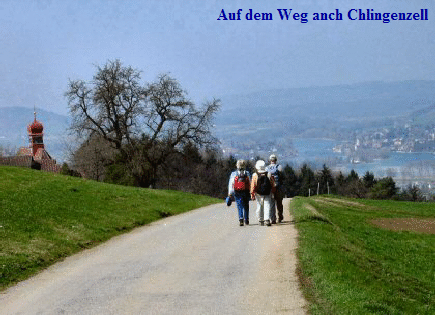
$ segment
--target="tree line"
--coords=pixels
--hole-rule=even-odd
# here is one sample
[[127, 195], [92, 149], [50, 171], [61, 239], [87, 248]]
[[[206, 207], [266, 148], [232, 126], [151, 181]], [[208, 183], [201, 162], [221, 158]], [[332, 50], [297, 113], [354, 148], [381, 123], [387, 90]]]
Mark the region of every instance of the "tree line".
[[[325, 164], [321, 170], [313, 170], [306, 162], [298, 170], [287, 164], [283, 168], [283, 181], [286, 197], [303, 196], [311, 196], [319, 194], [332, 194], [355, 198], [380, 199], [388, 199], [408, 201], [423, 201], [424, 197], [417, 185], [413, 185], [403, 189], [399, 189], [392, 177], [388, 177], [377, 179], [374, 174], [368, 171], [361, 177], [353, 170], [348, 174], [333, 172]], [[171, 189], [223, 198], [227, 195], [228, 180], [232, 171], [236, 169], [236, 159], [232, 156], [224, 158], [219, 147], [208, 147], [202, 150], [192, 143], [188, 143], [177, 154], [171, 155], [157, 170], [154, 188], [161, 189]], [[94, 143], [85, 143], [76, 153], [76, 167], [80, 165], [85, 177], [96, 180], [117, 184], [137, 186], [133, 177], [129, 174], [124, 172], [124, 163], [118, 164], [117, 159], [110, 159], [117, 153], [104, 151], [104, 147], [97, 147], [102, 143], [98, 141]], [[255, 161], [247, 161], [247, 168], [253, 175]], [[68, 167], [64, 166], [63, 174], [74, 175]]]
[[377, 179], [372, 172], [368, 171], [360, 177], [358, 173], [354, 170], [345, 175], [341, 171], [333, 173], [325, 164], [321, 170], [313, 171], [308, 164], [304, 164], [298, 171], [287, 165], [284, 168], [284, 181], [287, 197], [300, 196], [307, 196], [319, 194], [332, 194], [355, 198], [378, 199], [390, 199], [408, 201], [423, 201], [424, 199], [420, 189], [415, 184], [404, 189], [399, 189], [392, 177], [388, 177]]

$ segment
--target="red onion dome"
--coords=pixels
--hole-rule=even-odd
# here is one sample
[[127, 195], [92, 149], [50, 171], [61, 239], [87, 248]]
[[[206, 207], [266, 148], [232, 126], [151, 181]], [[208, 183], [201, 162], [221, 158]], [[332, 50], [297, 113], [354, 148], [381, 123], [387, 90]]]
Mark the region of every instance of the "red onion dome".
[[43, 124], [35, 119], [33, 123], [32, 124], [28, 126], [28, 132], [32, 134], [38, 134], [43, 132]]

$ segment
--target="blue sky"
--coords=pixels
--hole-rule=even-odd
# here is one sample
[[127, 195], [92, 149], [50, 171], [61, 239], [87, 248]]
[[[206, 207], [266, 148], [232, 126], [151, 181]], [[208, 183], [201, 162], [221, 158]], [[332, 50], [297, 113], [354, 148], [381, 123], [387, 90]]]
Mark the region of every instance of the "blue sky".
[[[371, 81], [435, 80], [435, 63], [433, 59], [435, 48], [435, 1], [429, 1], [255, 1], [134, 1], [64, 0], [18, 1], [0, 0], [0, 107], [19, 106], [41, 108], [62, 114], [69, 112], [64, 94], [70, 78], [91, 81], [97, 65], [102, 65], [108, 60], [120, 59], [123, 63], [143, 71], [143, 82], [152, 82], [160, 73], [169, 73], [179, 81], [192, 100], [199, 104], [208, 99], [269, 89], [348, 84]], [[370, 9], [382, 13], [406, 12], [419, 13], [421, 9], [428, 9], [428, 21], [353, 21], [346, 17], [350, 9]], [[295, 20], [281, 21], [277, 9], [292, 9], [292, 13], [308, 13], [308, 23]], [[312, 21], [313, 12], [332, 13], [337, 9], [343, 14], [343, 21]], [[272, 13], [273, 21], [246, 21], [245, 16], [249, 9], [259, 13]], [[241, 21], [218, 21], [222, 9], [229, 14], [241, 9]]]

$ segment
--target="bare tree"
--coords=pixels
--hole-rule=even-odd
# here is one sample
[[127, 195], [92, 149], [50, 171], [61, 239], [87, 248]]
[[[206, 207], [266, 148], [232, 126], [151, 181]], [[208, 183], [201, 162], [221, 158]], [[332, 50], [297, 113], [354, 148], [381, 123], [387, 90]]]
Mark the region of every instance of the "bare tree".
[[114, 162], [116, 151], [115, 149], [111, 148], [108, 142], [97, 134], [91, 136], [84, 142], [81, 145], [72, 155], [74, 169], [78, 170], [84, 177], [99, 181], [104, 180], [105, 172], [105, 167]]
[[136, 179], [136, 183], [141, 186], [146, 186], [155, 180], [158, 168], [168, 156], [181, 149], [186, 143], [193, 142], [199, 146], [216, 142], [210, 131], [212, 120], [220, 105], [220, 100], [214, 100], [205, 104], [199, 110], [186, 96], [186, 92], [182, 90], [177, 80], [165, 74], [160, 76], [156, 82], [146, 85], [140, 83], [140, 72], [130, 67], [124, 67], [119, 60], [109, 61], [102, 67], [97, 67], [97, 72], [92, 82], [88, 84], [81, 80], [71, 81], [66, 95], [73, 120], [71, 129], [88, 139], [92, 135], [97, 135], [112, 145], [121, 155], [124, 162], [130, 166], [131, 173]]
[[161, 75], [156, 82], [149, 85], [147, 90], [150, 102], [149, 102], [145, 112], [146, 121], [145, 124], [145, 132], [141, 140], [142, 149], [141, 151], [145, 159], [151, 166], [155, 177], [158, 166], [162, 164], [166, 158], [176, 150], [188, 143], [194, 143], [200, 146], [205, 145], [213, 144], [217, 141], [211, 134], [210, 129], [213, 116], [219, 108], [219, 101], [215, 100], [206, 103], [199, 111], [192, 102], [187, 99], [186, 92], [182, 90], [178, 82], [167, 75]]
[[132, 138], [136, 135], [137, 130], [137, 120], [143, 110], [146, 99], [146, 90], [140, 85], [140, 72], [130, 67], [123, 67], [119, 60], [109, 61], [102, 67], [97, 67], [97, 72], [92, 82], [88, 84], [81, 80], [73, 81], [69, 81], [69, 88], [66, 93], [70, 110], [73, 120], [71, 128], [80, 135], [88, 136], [92, 134], [97, 134], [106, 140], [119, 150], [123, 151], [123, 144], [130, 143]]

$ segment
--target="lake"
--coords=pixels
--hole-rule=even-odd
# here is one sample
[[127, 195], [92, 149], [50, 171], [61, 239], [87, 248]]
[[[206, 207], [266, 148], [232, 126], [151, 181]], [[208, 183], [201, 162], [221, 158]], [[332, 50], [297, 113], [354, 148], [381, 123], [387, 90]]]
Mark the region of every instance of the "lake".
[[299, 152], [299, 156], [293, 158], [288, 162], [298, 168], [302, 163], [307, 162], [317, 168], [321, 168], [324, 163], [333, 170], [337, 171], [341, 171], [345, 174], [350, 172], [353, 168], [361, 177], [368, 171], [372, 172], [377, 178], [391, 176], [402, 185], [414, 182], [435, 182], [435, 155], [431, 153], [409, 153], [391, 152], [389, 158], [385, 159], [379, 159], [369, 163], [360, 163], [356, 164], [350, 163], [348, 158], [341, 153], [334, 152], [333, 147], [343, 143], [339, 141], [328, 139], [293, 139], [293, 147]]

